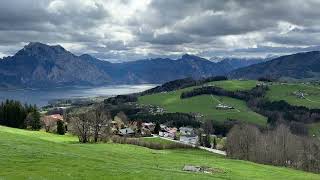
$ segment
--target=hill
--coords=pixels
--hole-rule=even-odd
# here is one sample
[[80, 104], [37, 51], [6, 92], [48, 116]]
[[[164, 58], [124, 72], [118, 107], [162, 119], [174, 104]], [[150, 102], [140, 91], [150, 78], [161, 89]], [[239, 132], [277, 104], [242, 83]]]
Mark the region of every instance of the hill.
[[[138, 99], [138, 103], [146, 105], [150, 104], [162, 107], [167, 112], [199, 113], [204, 116], [204, 119], [214, 120], [219, 122], [223, 122], [229, 119], [233, 119], [240, 120], [260, 125], [265, 125], [267, 122], [267, 118], [255, 112], [248, 108], [246, 102], [241, 100], [223, 96], [209, 95], [203, 95], [180, 99], [182, 93], [202, 86], [200, 86], [184, 87], [180, 89], [176, 89], [168, 91], [164, 90], [161, 92], [155, 91], [155, 93], [147, 94], [142, 94]], [[313, 109], [319, 109], [320, 105], [320, 92], [319, 90], [320, 86], [315, 84], [299, 83], [278, 83], [274, 82], [272, 83], [268, 83], [268, 89], [264, 98], [270, 102], [283, 100], [292, 105], [297, 106], [302, 106]], [[214, 81], [206, 83], [204, 86], [214, 86], [219, 87], [228, 91], [247, 91], [263, 83], [253, 80], [225, 80], [221, 81]], [[224, 104], [235, 108], [233, 109], [219, 109], [215, 108], [220, 104]], [[171, 84], [174, 82], [182, 83], [177, 80], [165, 84]]]
[[103, 61], [86, 54], [77, 56], [66, 50], [61, 45], [53, 46], [35, 42], [27, 45], [13, 56], [0, 59], [0, 88], [13, 87], [42, 87], [59, 86], [82, 85], [91, 85], [122, 84], [153, 83], [163, 83], [169, 81], [189, 77], [196, 78], [206, 77], [225, 74], [237, 68], [260, 62], [256, 60], [227, 60], [216, 63], [200, 57], [186, 54], [176, 60], [159, 58], [120, 63], [111, 63], [107, 61]]
[[293, 80], [320, 80], [320, 51], [310, 51], [312, 52], [307, 52], [294, 54], [285, 56], [282, 56], [266, 62], [249, 66], [232, 71], [229, 75], [232, 78], [240, 78], [253, 79], [257, 79], [261, 77], [266, 77], [274, 79]]
[[[267, 118], [261, 115], [254, 112], [247, 107], [245, 102], [240, 100], [228, 97], [221, 96], [207, 95], [196, 96], [191, 98], [183, 99], [180, 98], [182, 92], [188, 91], [198, 86], [194, 86], [192, 87], [186, 88], [175, 91], [165, 92], [148, 95], [141, 96], [138, 98], [138, 102], [145, 105], [150, 104], [159, 106], [163, 108], [168, 112], [200, 113], [206, 119], [214, 120], [220, 122], [230, 119], [240, 120], [264, 126], [267, 122]], [[246, 82], [248, 84], [242, 84], [236, 81], [219, 81], [213, 82], [207, 84], [214, 84], [216, 83], [222, 86], [230, 88], [230, 84], [237, 84], [236, 87], [244, 87], [240, 89], [249, 89], [256, 86], [256, 82], [252, 81]], [[225, 104], [234, 107], [234, 109], [224, 110], [216, 108], [218, 104]], [[232, 87], [234, 90], [234, 85]]]
[[[320, 178], [319, 175], [291, 169], [258, 164], [239, 160], [228, 159], [224, 157], [200, 150], [153, 150], [133, 145], [115, 144], [78, 144], [76, 138], [71, 136], [62, 136], [41, 132], [37, 132], [15, 129], [0, 126], [0, 141], [1, 145], [0, 152], [0, 176], [4, 179], [107, 179], [172, 179], [234, 179], [297, 179], [301, 180], [306, 179], [311, 180]], [[206, 166], [215, 168], [220, 170], [212, 174], [192, 173], [181, 171], [185, 164]]]
[[276, 83], [272, 85], [271, 85], [266, 97], [271, 101], [275, 101], [284, 100], [290, 104], [292, 105], [301, 106], [306, 106], [304, 107], [319, 109], [320, 107], [320, 86], [316, 85], [311, 85], [299, 83], [294, 83], [296, 84], [290, 83]]
[[[318, 109], [320, 106], [320, 87], [318, 84], [302, 83], [280, 83], [274, 82], [268, 84], [269, 90], [268, 90], [265, 98], [271, 101], [278, 101], [283, 100], [287, 102], [292, 105], [299, 106], [305, 106], [303, 107]], [[217, 86], [229, 91], [234, 91], [249, 90], [255, 87], [259, 82], [254, 80], [229, 80], [225, 81], [220, 81], [212, 82], [208, 83], [208, 84]], [[303, 93], [303, 97], [300, 96], [301, 93]]]

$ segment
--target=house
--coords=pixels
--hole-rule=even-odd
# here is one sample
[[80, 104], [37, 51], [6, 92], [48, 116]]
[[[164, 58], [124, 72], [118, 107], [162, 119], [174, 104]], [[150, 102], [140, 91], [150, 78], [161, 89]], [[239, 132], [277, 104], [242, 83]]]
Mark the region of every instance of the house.
[[170, 138], [174, 139], [176, 136], [177, 132], [177, 128], [166, 128], [168, 127], [165, 128], [160, 130], [159, 132], [159, 136], [164, 137]]
[[142, 127], [151, 131], [154, 131], [155, 125], [154, 123], [142, 123]]
[[180, 135], [185, 136], [192, 136], [196, 134], [194, 129], [189, 127], [180, 127], [179, 130], [180, 131]]
[[118, 135], [123, 136], [132, 136], [136, 133], [130, 128], [122, 128], [124, 129], [120, 129], [118, 133]]
[[58, 121], [64, 121], [63, 116], [62, 116], [59, 114], [55, 114], [51, 115], [48, 115], [41, 118], [41, 120], [43, 123], [46, 131], [48, 132], [52, 130], [53, 129], [55, 129], [57, 122]]
[[185, 143], [190, 144], [196, 145], [198, 142], [198, 136], [194, 135], [192, 136], [180, 136], [180, 141]]
[[161, 130], [166, 130], [164, 129], [169, 128], [165, 125], [161, 124], [160, 125]]
[[222, 104], [218, 104], [216, 107], [216, 109], [228, 110], [229, 109], [234, 109], [234, 107]]
[[197, 144], [198, 140], [198, 135], [197, 137], [196, 132], [193, 128], [187, 127], [181, 127], [179, 128], [180, 134], [180, 139], [178, 139], [182, 142], [189, 144], [193, 144], [193, 145]]

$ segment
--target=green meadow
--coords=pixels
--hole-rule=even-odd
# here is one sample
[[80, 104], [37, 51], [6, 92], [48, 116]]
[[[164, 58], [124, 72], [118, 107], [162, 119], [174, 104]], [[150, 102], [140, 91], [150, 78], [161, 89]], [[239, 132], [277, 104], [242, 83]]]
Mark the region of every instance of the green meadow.
[[[320, 108], [320, 86], [307, 85], [303, 84], [280, 84], [278, 83], [271, 86], [270, 85], [270, 89], [267, 93], [267, 98], [272, 101], [276, 101], [283, 100], [293, 105], [304, 106], [310, 108]], [[306, 98], [299, 98], [293, 93], [298, 91], [303, 92], [305, 97]]]
[[225, 81], [216, 81], [208, 83], [209, 85], [213, 85], [224, 89], [230, 91], [238, 91], [236, 90], [242, 91], [249, 90], [257, 86], [258, 81], [252, 80], [227, 80]]
[[[157, 105], [164, 108], [168, 112], [199, 113], [203, 115], [205, 119], [208, 119], [220, 122], [222, 122], [228, 119], [235, 119], [244, 121], [260, 125], [266, 125], [267, 121], [266, 117], [256, 113], [249, 109], [244, 101], [228, 97], [220, 96], [202, 95], [184, 99], [180, 99], [180, 96], [183, 91], [187, 91], [195, 87], [183, 89], [165, 93], [160, 93], [149, 95], [139, 97], [138, 102], [141, 104], [148, 104]], [[221, 103], [234, 107], [236, 109], [226, 110], [222, 110], [216, 109], [216, 106]]]
[[[228, 159], [224, 157], [200, 150], [193, 149], [163, 150], [153, 150], [146, 148], [132, 145], [114, 144], [110, 143], [106, 144], [79, 144], [74, 136], [63, 136], [45, 133], [46, 132], [34, 132], [0, 126], [0, 179], [106, 179], [207, 179], [280, 179], [313, 180], [320, 179], [320, 175], [287, 168], [264, 165], [238, 160]], [[182, 171], [183, 166], [187, 164], [205, 166], [218, 169], [218, 172], [211, 174], [195, 173]]]

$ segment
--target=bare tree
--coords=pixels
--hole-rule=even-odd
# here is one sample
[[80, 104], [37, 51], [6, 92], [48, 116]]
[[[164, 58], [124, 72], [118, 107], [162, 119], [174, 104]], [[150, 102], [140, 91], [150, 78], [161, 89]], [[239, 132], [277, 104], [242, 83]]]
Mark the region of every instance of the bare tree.
[[227, 141], [227, 155], [233, 158], [249, 160], [252, 161], [267, 164], [292, 167], [308, 171], [316, 172], [320, 172], [320, 144], [319, 140], [311, 137], [294, 135], [287, 126], [283, 124], [279, 124], [275, 130], [266, 130], [265, 132], [261, 133], [258, 128], [248, 125], [235, 125], [228, 134]]
[[105, 111], [104, 106], [101, 104], [100, 104], [90, 113], [92, 118], [92, 124], [93, 130], [94, 142], [97, 142], [100, 137], [102, 134], [107, 132], [107, 129], [109, 129], [109, 121], [111, 121], [111, 117], [110, 113]]
[[69, 118], [70, 122], [71, 130], [74, 134], [78, 135], [79, 139], [80, 142], [85, 143], [91, 141], [98, 142], [102, 137], [106, 137], [106, 133], [108, 133], [109, 125], [109, 121], [111, 120], [110, 113], [105, 110], [103, 106], [104, 105], [98, 105], [98, 106], [75, 113], [69, 114]]
[[70, 115], [70, 120], [71, 132], [77, 135], [79, 139], [79, 142], [83, 143], [87, 143], [89, 141], [90, 133], [90, 122], [88, 116], [85, 112], [81, 112], [83, 113], [79, 113]]

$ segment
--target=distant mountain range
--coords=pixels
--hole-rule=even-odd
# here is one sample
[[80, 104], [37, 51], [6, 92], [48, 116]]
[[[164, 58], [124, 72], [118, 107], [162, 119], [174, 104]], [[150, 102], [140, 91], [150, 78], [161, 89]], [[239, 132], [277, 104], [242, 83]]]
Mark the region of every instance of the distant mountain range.
[[121, 63], [111, 63], [107, 61], [103, 61], [86, 54], [77, 56], [66, 50], [61, 45], [53, 46], [35, 42], [27, 45], [13, 56], [0, 59], [0, 87], [4, 88], [25, 87], [47, 87], [56, 86], [89, 85], [124, 84], [149, 83], [161, 83], [177, 79], [188, 77], [196, 78], [227, 74], [233, 70], [264, 61], [260, 59], [246, 60], [248, 59], [227, 59], [217, 62], [213, 62], [200, 57], [187, 54], [176, 60], [160, 58]]
[[320, 51], [312, 51], [310, 52], [306, 52], [283, 56], [274, 59], [263, 63], [256, 64], [238, 69], [237, 69], [228, 74], [232, 78], [256, 79], [260, 77], [265, 77], [273, 79], [292, 80], [320, 80]]

